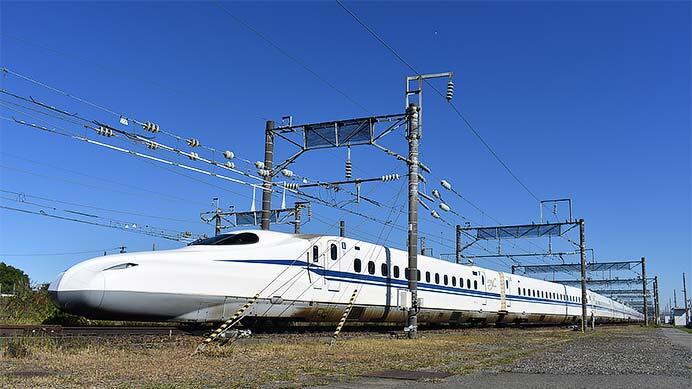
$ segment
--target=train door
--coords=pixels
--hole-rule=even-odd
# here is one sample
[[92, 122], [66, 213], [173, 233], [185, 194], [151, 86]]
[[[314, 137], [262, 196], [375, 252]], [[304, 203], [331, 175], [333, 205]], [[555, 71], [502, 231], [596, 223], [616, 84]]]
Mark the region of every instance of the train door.
[[[505, 277], [504, 283], [506, 291], [506, 295], [510, 295], [511, 296], [512, 280], [512, 276], [505, 276], [504, 279]], [[506, 305], [507, 307], [511, 307], [512, 303], [512, 299], [510, 298], [512, 297], [506, 299]]]
[[310, 260], [311, 274], [315, 277], [311, 279], [312, 285], [314, 289], [320, 290], [324, 288], [326, 284], [325, 271], [325, 254], [323, 248], [323, 244], [318, 240], [313, 243], [310, 255]]
[[341, 289], [341, 281], [335, 280], [333, 276], [338, 276], [341, 270], [341, 265], [344, 259], [342, 256], [345, 251], [341, 246], [341, 242], [334, 240], [330, 240], [328, 243], [328, 252], [325, 253], [324, 267], [325, 271], [325, 278], [328, 290], [334, 292], [339, 292]]
[[489, 288], [488, 288], [490, 280], [486, 279], [486, 275], [484, 271], [480, 271], [481, 279], [480, 285], [481, 284], [479, 289], [482, 293], [482, 296], [480, 296], [481, 303], [483, 306], [487, 305], [487, 293]]

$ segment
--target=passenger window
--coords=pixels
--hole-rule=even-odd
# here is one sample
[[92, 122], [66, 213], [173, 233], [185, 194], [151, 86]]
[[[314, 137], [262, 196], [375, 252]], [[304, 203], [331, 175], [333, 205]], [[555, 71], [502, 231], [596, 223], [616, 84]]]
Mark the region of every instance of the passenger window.
[[425, 276], [425, 281], [429, 283], [431, 278], [430, 273], [429, 271], [426, 271]]
[[314, 245], [312, 249], [313, 262], [318, 262], [319, 258], [319, 250], [318, 246]]
[[525, 297], [526, 295], [526, 290], [527, 289], [523, 288], [523, 293], [522, 293]]
[[459, 280], [459, 284], [460, 288], [463, 288], [464, 286], [464, 282], [463, 278], [460, 277]]
[[476, 289], [478, 289], [477, 280], [474, 280], [474, 289], [478, 290]]
[[417, 270], [417, 281], [421, 281], [421, 271], [419, 270]]
[[444, 275], [443, 279], [444, 285], [448, 285], [448, 276], [446, 275]]
[[360, 273], [361, 271], [361, 260], [357, 258], [354, 261], [354, 270], [356, 273]]
[[482, 285], [486, 284], [485, 283], [484, 280], [484, 276], [482, 276]]
[[386, 263], [383, 263], [381, 266], [381, 270], [382, 276], [387, 276], [387, 269], [388, 271]]
[[338, 256], [338, 248], [336, 244], [331, 244], [330, 249], [331, 260], [336, 260]]
[[407, 266], [404, 270], [404, 277], [407, 281], [409, 278], [409, 269]]
[[399, 278], [400, 272], [399, 268], [398, 266], [394, 266], [393, 270], [393, 274], [395, 278]]
[[376, 267], [374, 262], [373, 261], [369, 261], [368, 264], [368, 273], [372, 275], [374, 275], [376, 270]]
[[467, 289], [471, 289], [471, 280], [469, 279], [467, 279]]
[[456, 286], [456, 277], [454, 276], [453, 275], [451, 279], [452, 281], [452, 286]]
[[506, 288], [509, 289], [509, 284], [507, 279], [506, 282]]
[[439, 273], [435, 273], [435, 283], [438, 284], [440, 283], [440, 280]]

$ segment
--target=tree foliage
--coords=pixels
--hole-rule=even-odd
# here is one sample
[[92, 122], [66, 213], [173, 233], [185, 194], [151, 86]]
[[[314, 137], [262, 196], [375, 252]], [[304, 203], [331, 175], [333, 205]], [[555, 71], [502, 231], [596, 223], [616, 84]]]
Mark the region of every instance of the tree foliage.
[[30, 285], [29, 277], [22, 270], [6, 264], [4, 262], [0, 262], [0, 285], [3, 293], [12, 293], [15, 289], [28, 289]]

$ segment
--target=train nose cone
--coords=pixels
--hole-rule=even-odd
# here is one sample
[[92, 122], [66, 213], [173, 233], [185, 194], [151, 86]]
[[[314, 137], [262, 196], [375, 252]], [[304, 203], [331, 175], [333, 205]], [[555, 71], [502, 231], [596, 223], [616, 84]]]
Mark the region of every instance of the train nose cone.
[[58, 296], [58, 292], [61, 280], [65, 272], [61, 272], [58, 276], [53, 282], [51, 282], [48, 288], [48, 292], [51, 299], [55, 304], [61, 308], [63, 308], [61, 304], [60, 303]]
[[68, 312], [78, 314], [87, 314], [92, 313], [99, 308], [103, 299], [105, 286], [105, 278], [101, 273], [81, 272], [72, 272], [68, 271], [60, 275], [49, 287], [49, 294], [55, 303], [62, 309]]

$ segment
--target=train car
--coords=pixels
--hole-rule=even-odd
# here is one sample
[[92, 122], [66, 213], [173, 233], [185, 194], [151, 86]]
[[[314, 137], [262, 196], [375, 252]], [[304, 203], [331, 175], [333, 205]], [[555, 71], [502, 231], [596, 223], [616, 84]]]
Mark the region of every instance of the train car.
[[[192, 323], [217, 322], [225, 320], [250, 299], [257, 296], [257, 301], [247, 310], [246, 319], [322, 324], [338, 322], [352, 295], [357, 291], [355, 303], [348, 320], [366, 323], [403, 323], [411, 306], [411, 295], [407, 288], [407, 252], [353, 239], [333, 236], [245, 230], [201, 240], [181, 249], [102, 256], [82, 262], [61, 273], [48, 289], [59, 307], [69, 312], [96, 319], [185, 322]], [[419, 323], [575, 323], [581, 319], [581, 289], [470, 265], [463, 265], [421, 255], [418, 259]], [[641, 321], [644, 315], [627, 306], [589, 291], [587, 295], [587, 316], [598, 323]]]

